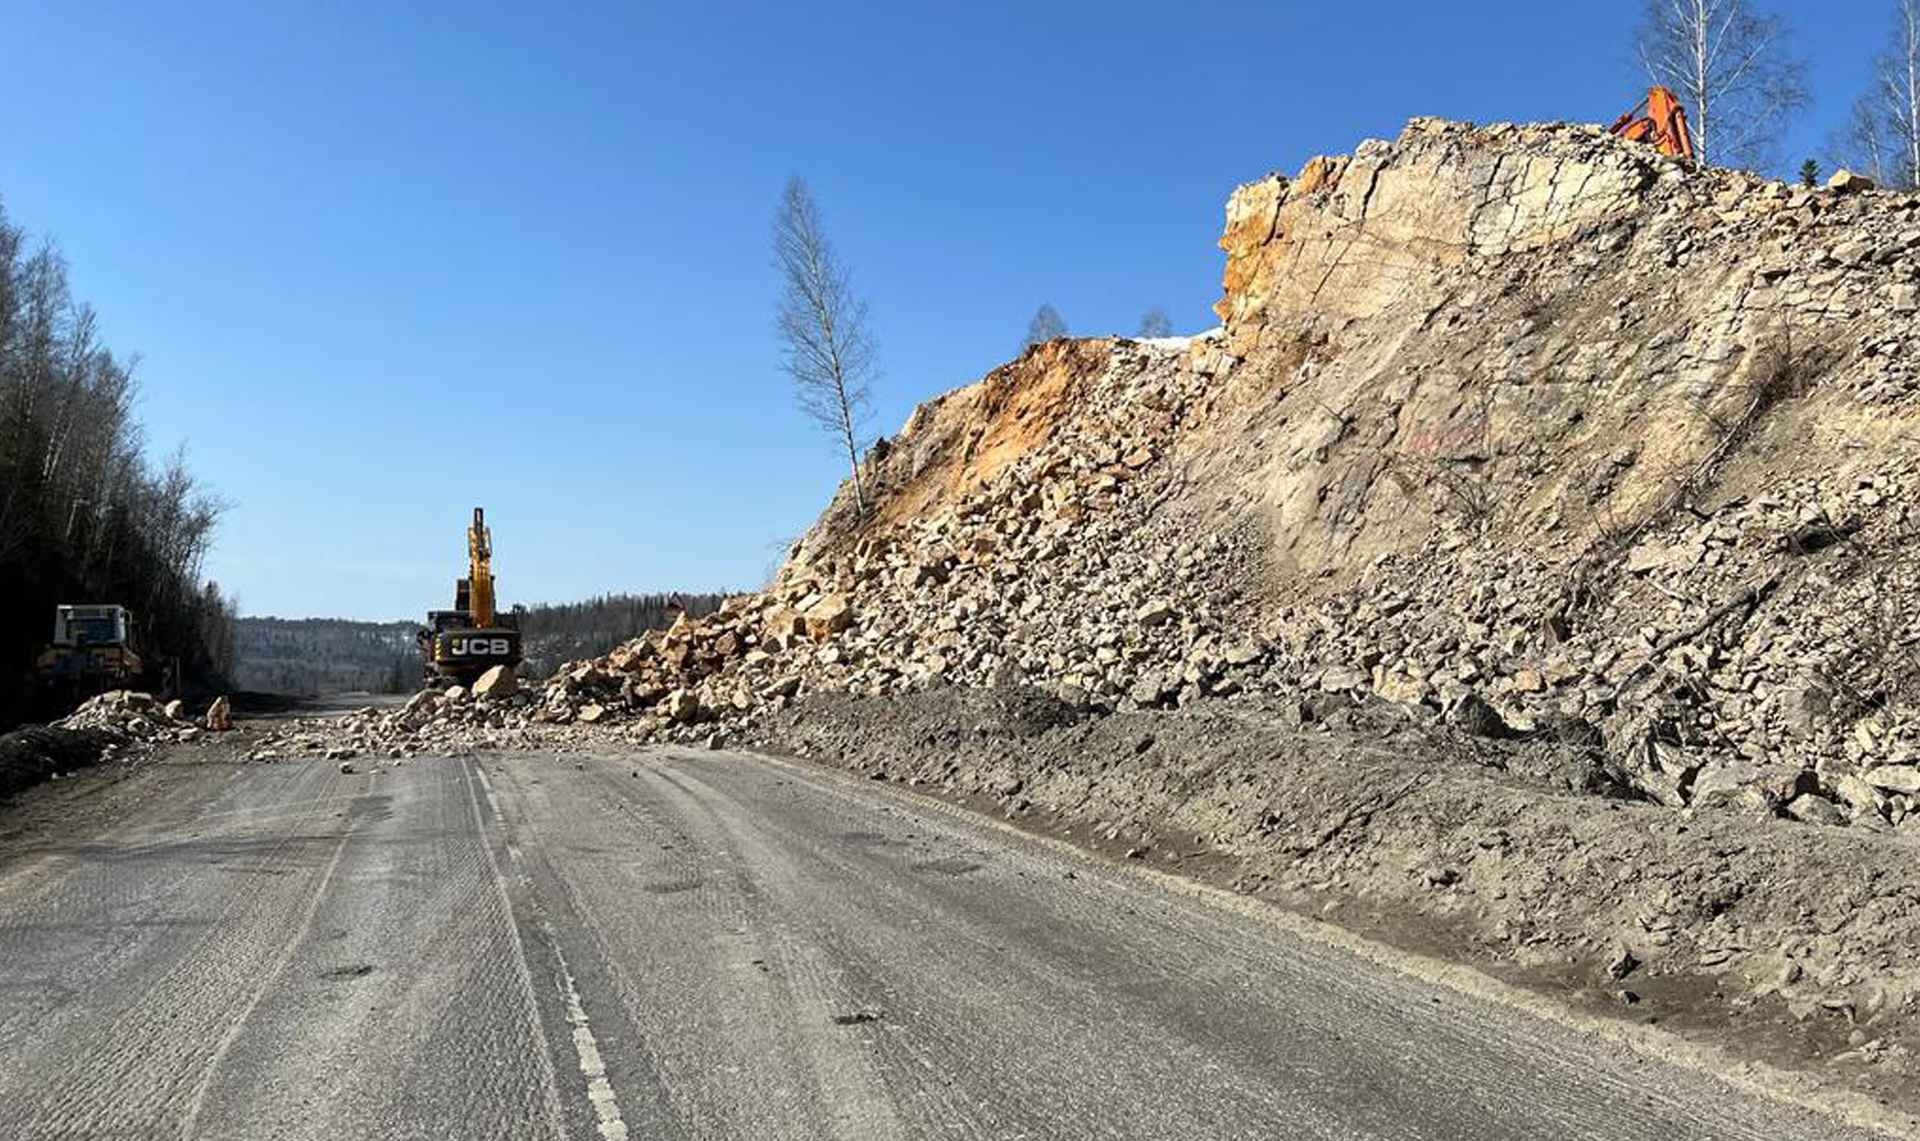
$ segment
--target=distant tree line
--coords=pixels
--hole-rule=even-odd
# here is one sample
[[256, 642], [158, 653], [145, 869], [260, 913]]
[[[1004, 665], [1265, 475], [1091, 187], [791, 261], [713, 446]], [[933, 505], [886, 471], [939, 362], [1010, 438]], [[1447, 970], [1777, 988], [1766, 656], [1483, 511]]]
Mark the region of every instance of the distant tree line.
[[668, 628], [680, 614], [677, 606], [696, 619], [716, 611], [729, 595], [722, 593], [676, 594], [608, 594], [580, 602], [534, 606], [521, 611], [519, 619], [526, 662], [523, 671], [527, 676], [544, 677], [564, 662], [600, 656], [645, 631]]
[[54, 607], [62, 603], [117, 603], [133, 610], [151, 657], [176, 663], [188, 686], [221, 686], [232, 663], [233, 605], [201, 574], [222, 505], [195, 481], [179, 452], [157, 466], [148, 459], [134, 414], [133, 359], [117, 356], [100, 342], [97, 315], [70, 294], [66, 261], [49, 242], [33, 243], [0, 207], [0, 600], [0, 722], [20, 711], [33, 660], [52, 634]]
[[413, 638], [420, 624], [408, 621], [379, 623], [324, 618], [288, 619], [273, 617], [246, 617], [236, 622], [234, 682], [241, 690], [299, 696], [349, 692], [409, 692], [418, 688], [424, 670]]

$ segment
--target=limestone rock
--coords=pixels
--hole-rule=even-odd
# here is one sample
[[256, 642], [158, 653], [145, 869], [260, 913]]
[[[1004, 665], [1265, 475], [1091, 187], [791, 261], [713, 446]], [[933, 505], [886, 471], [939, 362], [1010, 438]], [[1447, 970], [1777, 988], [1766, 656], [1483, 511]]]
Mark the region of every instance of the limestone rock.
[[497, 665], [488, 669], [474, 682], [471, 692], [475, 697], [503, 697], [514, 693], [518, 688], [518, 682], [513, 668], [506, 665]]
[[1871, 178], [1844, 168], [1835, 171], [1827, 180], [1825, 185], [1828, 190], [1843, 194], [1876, 189], [1876, 184]]
[[1832, 801], [1819, 795], [1808, 793], [1796, 797], [1785, 805], [1784, 811], [1791, 817], [1806, 823], [1833, 826], [1845, 825], [1849, 817]]
[[824, 642], [850, 627], [853, 622], [853, 612], [845, 598], [836, 594], [825, 596], [808, 608], [804, 615], [806, 631], [809, 637], [816, 642]]
[[1873, 788], [1889, 792], [1912, 794], [1920, 793], [1920, 766], [1909, 764], [1891, 764], [1871, 768], [1861, 774], [1863, 780]]
[[700, 718], [702, 707], [697, 694], [688, 689], [678, 689], [669, 694], [665, 702], [666, 713], [674, 723], [688, 724], [696, 721]]
[[1146, 603], [1137, 608], [1134, 616], [1137, 623], [1142, 627], [1151, 628], [1165, 624], [1173, 618], [1174, 612], [1172, 605], [1164, 600], [1154, 600]]

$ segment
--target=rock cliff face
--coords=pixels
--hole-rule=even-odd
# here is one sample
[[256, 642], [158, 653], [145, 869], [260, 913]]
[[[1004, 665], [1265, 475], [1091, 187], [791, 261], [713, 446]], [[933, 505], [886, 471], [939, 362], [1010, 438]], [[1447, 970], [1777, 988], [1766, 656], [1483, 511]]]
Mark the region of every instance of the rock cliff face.
[[1587, 127], [1465, 125], [1417, 119], [1400, 136], [1241, 186], [1227, 204], [1222, 327], [1190, 338], [1058, 340], [922, 406], [865, 463], [878, 506], [862, 516], [844, 489], [766, 592], [557, 677], [541, 715], [566, 721], [589, 700], [636, 736], [693, 736], [750, 722], [810, 691], [886, 694], [938, 684], [1047, 686], [1088, 709], [1149, 708], [1217, 699], [1310, 720], [1342, 702], [1386, 702], [1408, 718], [1490, 735], [1546, 734], [1603, 754], [1636, 793], [1672, 804], [1727, 805], [1881, 829], [1920, 819], [1912, 653], [1905, 632], [1920, 600], [1908, 542], [1920, 471], [1914, 439], [1920, 198], [1872, 191], [1809, 190], [1686, 165]]

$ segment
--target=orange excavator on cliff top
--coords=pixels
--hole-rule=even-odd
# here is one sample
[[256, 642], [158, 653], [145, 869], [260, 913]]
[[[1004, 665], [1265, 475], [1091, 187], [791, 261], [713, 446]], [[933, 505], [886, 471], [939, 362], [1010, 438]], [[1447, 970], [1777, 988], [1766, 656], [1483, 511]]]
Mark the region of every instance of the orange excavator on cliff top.
[[1619, 118], [1609, 130], [1611, 134], [1631, 140], [1650, 143], [1663, 153], [1692, 160], [1695, 156], [1685, 111], [1677, 96], [1663, 85], [1650, 88], [1645, 99]]

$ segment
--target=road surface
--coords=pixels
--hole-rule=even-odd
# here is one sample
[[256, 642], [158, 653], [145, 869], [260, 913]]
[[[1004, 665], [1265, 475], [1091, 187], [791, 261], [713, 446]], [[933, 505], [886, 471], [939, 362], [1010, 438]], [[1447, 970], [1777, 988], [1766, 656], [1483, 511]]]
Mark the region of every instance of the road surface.
[[744, 756], [652, 753], [628, 756], [426, 759], [350, 775], [321, 762], [202, 766], [119, 824], [36, 846], [0, 862], [0, 1113], [7, 1138], [504, 1139], [806, 1138], [1507, 1139], [1859, 1138], [1869, 1136], [1544, 1021], [1383, 970], [1349, 954], [883, 789]]

